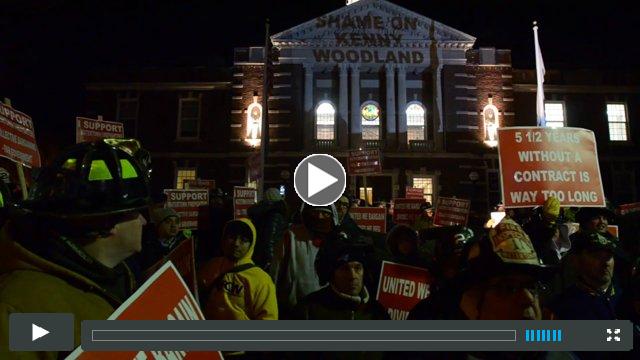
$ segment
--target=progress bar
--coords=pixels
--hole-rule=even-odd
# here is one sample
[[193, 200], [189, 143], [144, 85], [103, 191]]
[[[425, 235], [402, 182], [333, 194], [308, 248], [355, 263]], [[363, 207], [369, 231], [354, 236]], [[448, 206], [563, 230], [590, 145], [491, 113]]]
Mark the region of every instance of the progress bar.
[[[629, 351], [633, 345], [632, 323], [627, 321], [82, 321], [82, 346], [85, 351], [124, 351], [143, 350], [174, 351], [178, 350], [189, 351], [217, 350], [224, 351], [431, 351], [576, 351]], [[612, 337], [607, 335], [611, 329], [619, 329], [617, 341], [611, 341]]]

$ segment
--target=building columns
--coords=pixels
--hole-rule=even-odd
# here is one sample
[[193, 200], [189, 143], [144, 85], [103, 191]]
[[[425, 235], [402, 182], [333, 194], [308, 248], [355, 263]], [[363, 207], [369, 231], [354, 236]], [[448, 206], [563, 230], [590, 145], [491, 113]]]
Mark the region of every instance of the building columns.
[[304, 115], [306, 120], [303, 127], [305, 148], [309, 149], [313, 147], [315, 142], [315, 115], [313, 111], [314, 106], [313, 91], [314, 74], [313, 73], [313, 64], [305, 63], [303, 66], [305, 71], [304, 90]]
[[397, 88], [398, 94], [397, 106], [398, 116], [398, 149], [405, 149], [408, 147], [407, 138], [407, 128], [406, 105], [407, 104], [406, 97], [407, 92], [406, 89], [406, 66], [400, 65], [397, 69], [398, 75], [397, 73], [398, 80]]
[[350, 148], [354, 149], [360, 146], [362, 138], [362, 126], [360, 106], [361, 102], [360, 97], [360, 66], [357, 64], [351, 64], [351, 113], [350, 136], [350, 140], [349, 144]]
[[391, 64], [385, 64], [386, 74], [386, 108], [385, 106], [386, 114], [386, 148], [394, 148], [396, 143], [396, 125], [395, 110], [396, 106], [395, 99], [395, 88], [394, 84], [395, 72], [395, 65]]
[[339, 64], [339, 96], [337, 133], [338, 135], [338, 146], [342, 148], [347, 146], [348, 114], [348, 105], [349, 101], [348, 96], [348, 69], [347, 64]]

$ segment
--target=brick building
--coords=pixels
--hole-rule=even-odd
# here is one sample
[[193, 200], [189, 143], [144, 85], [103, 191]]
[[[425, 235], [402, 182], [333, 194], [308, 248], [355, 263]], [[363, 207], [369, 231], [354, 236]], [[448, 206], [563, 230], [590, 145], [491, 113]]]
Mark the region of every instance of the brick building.
[[[346, 165], [348, 149], [379, 148], [383, 154], [383, 174], [368, 177], [365, 190], [362, 177], [349, 177], [349, 190], [373, 202], [404, 196], [404, 186], [422, 187], [426, 198], [434, 202], [438, 196], [470, 197], [476, 210], [483, 211], [500, 201], [495, 131], [497, 127], [535, 124], [535, 72], [512, 69], [509, 49], [474, 48], [474, 37], [384, 0], [361, 0], [270, 37], [275, 51], [268, 111], [270, 144], [268, 161], [264, 168], [266, 186], [284, 185], [292, 194], [294, 168], [304, 156], [318, 152], [332, 154]], [[264, 49], [260, 47], [237, 47], [234, 52], [234, 63], [229, 69], [159, 69], [130, 74], [120, 72], [116, 77], [102, 74], [88, 85], [87, 115], [101, 114], [107, 120], [123, 121], [129, 134], [137, 137], [153, 152], [156, 190], [179, 186], [184, 178], [215, 179], [224, 190], [247, 183], [246, 159], [260, 150]], [[592, 128], [597, 134], [606, 195], [618, 202], [637, 201], [639, 149], [632, 140], [640, 138], [639, 130], [632, 121], [640, 108], [640, 79], [632, 75], [568, 71], [549, 71], [545, 86], [547, 114], [552, 125]]]

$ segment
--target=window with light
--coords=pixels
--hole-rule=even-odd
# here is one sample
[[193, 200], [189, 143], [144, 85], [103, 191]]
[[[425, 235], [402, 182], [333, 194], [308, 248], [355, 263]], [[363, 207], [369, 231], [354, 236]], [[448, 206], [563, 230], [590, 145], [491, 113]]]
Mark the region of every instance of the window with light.
[[564, 110], [564, 104], [561, 102], [545, 102], [545, 127], [556, 128], [566, 127], [566, 122]]
[[425, 109], [421, 104], [417, 103], [412, 103], [408, 105], [406, 110], [407, 126], [407, 138], [409, 143], [413, 140], [425, 140], [425, 117], [426, 113]]
[[380, 140], [380, 109], [377, 103], [373, 102], [368, 102], [363, 105], [361, 109], [362, 131], [362, 140]]
[[194, 169], [179, 169], [177, 170], [176, 179], [176, 189], [184, 189], [184, 182], [187, 180], [196, 180], [196, 170]]
[[609, 133], [609, 137], [611, 141], [628, 141], [628, 127], [626, 107], [625, 104], [615, 103], [607, 103], [607, 112]]
[[433, 204], [433, 193], [434, 185], [433, 187], [434, 180], [433, 182], [433, 177], [413, 177], [413, 188], [423, 188], [424, 199], [429, 202]]
[[367, 205], [371, 205], [373, 202], [373, 188], [371, 187], [367, 187], [365, 192], [365, 187], [360, 187], [359, 190], [359, 199], [364, 200]]
[[335, 116], [336, 112], [335, 108], [331, 103], [327, 102], [323, 102], [316, 108], [316, 140], [335, 140]]

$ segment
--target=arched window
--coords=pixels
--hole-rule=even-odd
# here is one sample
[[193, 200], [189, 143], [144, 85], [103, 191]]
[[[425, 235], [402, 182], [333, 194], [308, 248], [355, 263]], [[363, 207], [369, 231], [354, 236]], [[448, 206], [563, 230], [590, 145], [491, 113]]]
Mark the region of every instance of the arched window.
[[419, 102], [413, 102], [409, 103], [406, 109], [407, 127], [407, 138], [408, 142], [415, 140], [425, 140], [426, 112], [424, 107]]
[[377, 103], [372, 101], [368, 101], [363, 104], [361, 108], [362, 134], [362, 140], [380, 140], [380, 109]]
[[335, 117], [336, 111], [334, 106], [328, 101], [324, 101], [319, 104], [316, 109], [316, 140], [335, 140]]
[[499, 117], [499, 111], [492, 101], [492, 97], [489, 97], [489, 103], [484, 108], [482, 113], [484, 122], [485, 135], [485, 139], [484, 141], [488, 146], [493, 147], [497, 146], [497, 131], [500, 126]]

